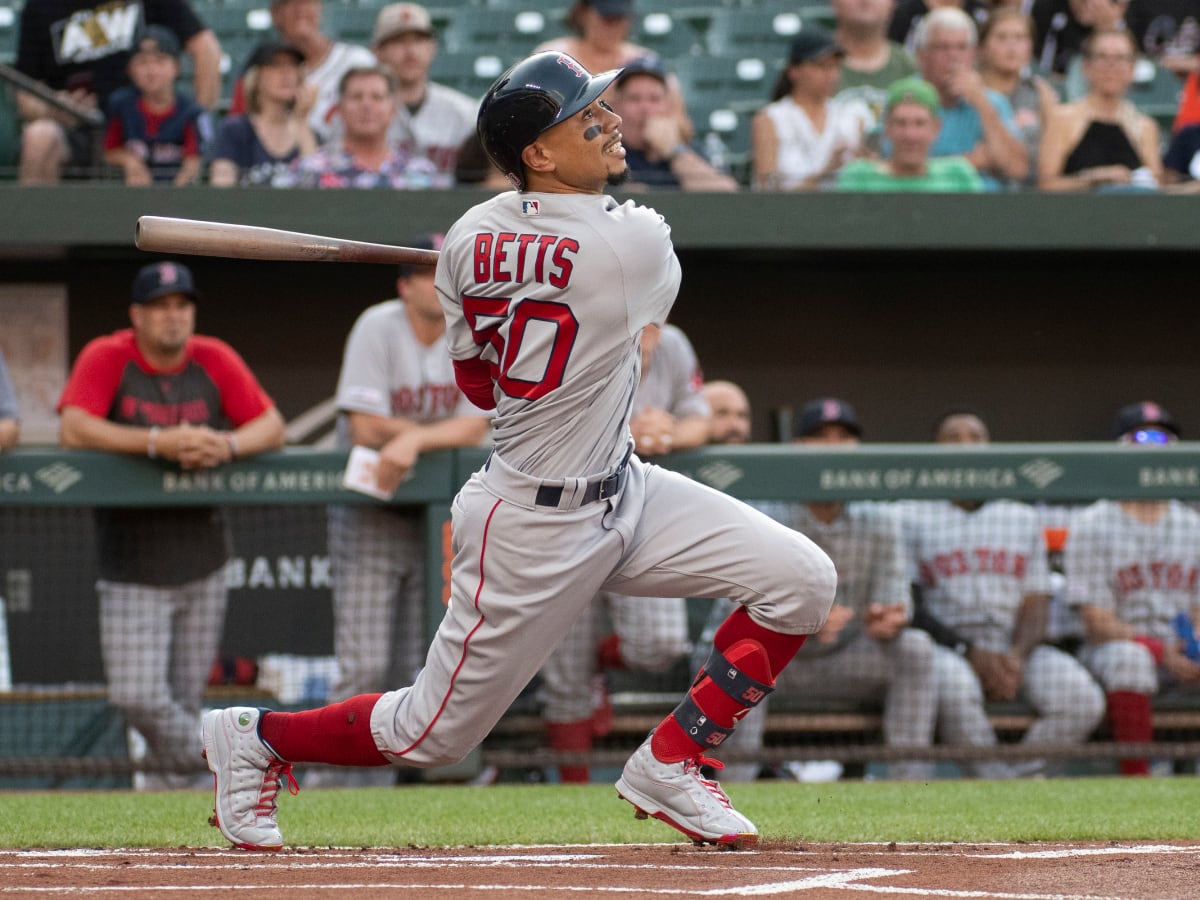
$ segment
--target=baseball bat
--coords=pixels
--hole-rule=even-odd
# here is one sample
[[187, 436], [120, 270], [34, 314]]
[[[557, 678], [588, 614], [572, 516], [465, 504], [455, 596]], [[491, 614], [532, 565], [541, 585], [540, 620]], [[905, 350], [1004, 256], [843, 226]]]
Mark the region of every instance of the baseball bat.
[[267, 260], [378, 263], [383, 264], [436, 265], [439, 251], [357, 241], [288, 231], [265, 227], [166, 217], [140, 216], [135, 226], [135, 245], [142, 250], [166, 253]]

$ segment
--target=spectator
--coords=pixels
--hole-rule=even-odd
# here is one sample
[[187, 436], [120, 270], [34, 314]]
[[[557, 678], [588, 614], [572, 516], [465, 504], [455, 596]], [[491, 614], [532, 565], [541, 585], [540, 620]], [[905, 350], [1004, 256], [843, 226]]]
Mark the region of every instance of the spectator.
[[738, 186], [735, 178], [718, 170], [695, 148], [686, 141], [678, 119], [669, 113], [667, 75], [656, 57], [640, 57], [629, 63], [615, 84], [612, 99], [613, 108], [622, 117], [621, 132], [631, 179], [621, 186], [621, 190], [672, 189], [718, 192], [736, 191]]
[[889, 39], [902, 45], [911, 52], [916, 46], [916, 34], [921, 22], [932, 9], [949, 8], [959, 9], [967, 14], [977, 26], [981, 27], [987, 19], [992, 8], [992, 4], [986, 0], [936, 0], [932, 3], [922, 0], [898, 0], [888, 31]]
[[1057, 92], [1044, 78], [1032, 72], [1033, 25], [1031, 19], [1015, 7], [1000, 7], [993, 12], [981, 30], [979, 68], [984, 86], [1006, 97], [1013, 111], [1016, 134], [1024, 145], [1029, 161], [1029, 173], [1018, 184], [1023, 187], [1037, 187], [1037, 162], [1040, 139], [1047, 121], [1059, 103]]
[[[838, 586], [833, 608], [804, 658], [797, 657], [777, 681], [775, 698], [788, 695], [826, 701], [858, 701], [883, 699], [883, 737], [888, 746], [927, 747], [933, 742], [937, 701], [933, 662], [933, 644], [926, 632], [910, 628], [911, 602], [898, 523], [890, 507], [874, 502], [823, 501], [805, 504], [772, 503], [760, 506], [768, 515], [808, 536], [830, 556], [837, 568]], [[794, 443], [821, 448], [858, 446], [863, 431], [853, 406], [835, 398], [819, 398], [804, 404], [796, 421]], [[750, 752], [763, 746], [767, 709], [765, 700], [744, 719], [722, 748]], [[709, 638], [731, 610], [731, 600], [716, 601], [700, 643]], [[898, 778], [924, 777], [927, 766], [912, 762], [892, 764], [888, 774]], [[751, 780], [757, 775], [757, 764], [734, 764], [724, 769], [723, 780]], [[803, 780], [816, 780], [806, 769], [791, 763], [785, 769]], [[821, 780], [841, 772], [838, 766]]]
[[[1172, 620], [1181, 613], [1200, 624], [1200, 514], [1175, 500], [1099, 501], [1077, 514], [1064, 553], [1068, 602], [1079, 609], [1087, 638], [1079, 657], [1106, 691], [1108, 719], [1113, 739], [1118, 742], [1148, 742], [1153, 739], [1152, 696], [1174, 690], [1195, 691], [1200, 685], [1200, 663], [1185, 656]], [[1153, 447], [1176, 443], [1182, 434], [1174, 417], [1157, 403], [1145, 402], [1124, 406], [1117, 415], [1113, 431], [1121, 445]], [[1146, 775], [1151, 769], [1146, 759], [1122, 759], [1118, 765], [1122, 775]]]
[[[142, 268], [134, 279], [129, 316], [133, 327], [89, 341], [76, 360], [58, 404], [61, 446], [147, 456], [163, 467], [204, 471], [284, 445], [284, 421], [241, 357], [223, 340], [194, 334], [196, 291], [191, 271], [177, 262], [158, 262]], [[195, 763], [195, 745], [204, 688], [218, 651], [226, 607], [225, 564], [229, 554], [229, 538], [221, 510], [208, 507], [96, 509], [99, 567], [100, 639], [110, 701], [147, 741], [150, 762], [164, 772], [190, 769]], [[166, 776], [163, 786], [188, 786], [192, 779]]]
[[109, 122], [104, 141], [105, 161], [122, 170], [125, 184], [143, 186], [153, 183], [170, 183], [180, 187], [196, 181], [201, 171], [201, 143], [208, 137], [202, 108], [190, 98], [176, 94], [174, 83], [180, 72], [180, 47], [173, 33], [160, 26], [148, 26], [139, 38], [127, 65], [132, 86], [117, 89], [109, 98]]
[[[1019, 699], [1033, 707], [1038, 718], [1021, 739], [1024, 745], [1079, 743], [1087, 739], [1104, 715], [1104, 699], [1098, 685], [1073, 657], [1045, 643], [1051, 587], [1046, 545], [1036, 510], [1014, 500], [959, 500], [905, 502], [899, 506], [919, 603], [913, 624], [928, 631], [938, 645], [935, 655], [939, 701], [938, 730], [944, 743], [988, 748], [997, 742], [984, 708], [984, 701], [1005, 702]], [[935, 440], [941, 444], [983, 445], [989, 441], [988, 429], [978, 414], [957, 408], [943, 415], [935, 425]], [[998, 762], [969, 764], [966, 769], [977, 776], [994, 777], [1039, 772], [1046, 764], [1033, 760], [1011, 768]]]
[[832, 0], [832, 10], [836, 20], [835, 41], [845, 54], [841, 61], [841, 75], [837, 97], [839, 101], [862, 100], [872, 112], [872, 129], [877, 128], [881, 121], [888, 86], [900, 79], [917, 73], [916, 65], [907, 50], [899, 43], [888, 39], [888, 27], [895, 5], [894, 0]]
[[[211, 110], [220, 98], [220, 47], [216, 38], [184, 0], [159, 0], [147, 3], [111, 3], [100, 0], [28, 0], [21, 10], [16, 68], [83, 109], [106, 111], [110, 94], [128, 84], [127, 63], [141, 31], [148, 25], [160, 25], [172, 31], [192, 60], [194, 98], [201, 106]], [[102, 160], [98, 136], [89, 126], [28, 93], [17, 92], [17, 104], [23, 124], [18, 180], [25, 184], [53, 184], [67, 175], [91, 175]]]
[[[691, 652], [686, 605], [681, 598], [635, 597], [605, 592], [593, 604], [592, 615], [580, 618], [543, 666], [541, 694], [548, 746], [558, 751], [581, 752], [591, 749], [593, 737], [604, 735], [611, 726], [611, 707], [604, 682], [604, 670], [632, 670], [651, 673], [665, 673]], [[703, 381], [696, 355], [684, 332], [669, 323], [661, 328], [648, 324], [641, 335], [642, 377], [634, 396], [630, 429], [639, 457], [650, 457], [703, 445], [709, 436], [709, 411], [702, 393]], [[572, 764], [559, 766], [561, 781], [575, 783], [587, 782], [590, 774], [586, 765]], [[613, 631], [598, 642], [597, 620], [606, 612]]]
[[1155, 189], [1162, 181], [1158, 126], [1154, 120], [1139, 111], [1125, 95], [1132, 82], [1136, 51], [1129, 33], [1121, 31], [1100, 31], [1087, 38], [1084, 45], [1083, 72], [1090, 88], [1086, 97], [1061, 105], [1049, 120], [1041, 142], [1039, 168], [1039, 187], [1047, 191], [1074, 192], [1098, 189]]
[[429, 159], [440, 172], [452, 177], [460, 145], [474, 132], [479, 103], [466, 95], [429, 79], [429, 71], [437, 52], [437, 40], [429, 14], [424, 7], [411, 3], [396, 3], [381, 8], [375, 24], [373, 49], [381, 64], [393, 72], [397, 85], [397, 109], [388, 134], [389, 142], [411, 155]]
[[941, 109], [936, 90], [918, 77], [899, 80], [889, 89], [884, 121], [885, 135], [891, 150], [890, 157], [884, 160], [857, 159], [847, 164], [839, 174], [837, 189], [841, 191], [908, 192], [978, 192], [984, 190], [983, 182], [969, 161], [963, 156], [944, 156], [931, 158], [930, 151], [939, 134]]
[[1200, 189], [1200, 124], [1185, 126], [1173, 136], [1163, 159], [1163, 182], [1179, 192], [1192, 192]]
[[832, 35], [817, 26], [805, 26], [792, 44], [787, 64], [772, 91], [770, 103], [755, 115], [752, 126], [752, 184], [759, 190], [813, 190], [827, 184], [845, 163], [860, 152], [865, 131], [871, 122], [870, 110], [861, 101], [841, 102], [835, 100], [843, 51], [835, 42]]
[[[549, 40], [538, 46], [535, 51], [552, 50], [566, 53], [581, 63], [586, 70], [595, 73], [608, 71], [627, 65], [636, 58], [656, 56], [653, 52], [629, 41], [634, 13], [634, 0], [576, 0], [567, 12], [567, 21], [575, 35]], [[691, 140], [694, 131], [678, 79], [668, 73], [668, 111], [678, 120], [685, 139]]]
[[315, 152], [317, 144], [307, 121], [308, 105], [315, 97], [313, 92], [301, 92], [303, 55], [295, 48], [285, 43], [261, 44], [255, 51], [243, 77], [247, 114], [228, 116], [218, 131], [210, 167], [209, 183], [217, 187], [270, 185], [281, 175], [285, 178], [290, 165], [300, 157]]
[[1200, 69], [1200, 0], [1129, 0], [1123, 19], [1127, 30], [1131, 33], [1140, 52], [1160, 65], [1176, 73], [1181, 79]]
[[986, 87], [975, 66], [977, 31], [973, 20], [960, 9], [940, 6], [922, 19], [915, 36], [916, 56], [922, 77], [937, 89], [940, 103], [941, 130], [930, 152], [932, 156], [963, 155], [993, 187], [1003, 180], [1021, 181], [1029, 174], [1028, 155], [1016, 133], [1012, 108], [1005, 96]]
[[1082, 53], [1085, 39], [1095, 32], [1121, 28], [1129, 0], [1033, 0], [1030, 10], [1036, 32], [1034, 54], [1036, 69], [1065, 80], [1074, 58]]
[[[489, 420], [458, 388], [445, 342], [445, 319], [434, 286], [434, 267], [402, 265], [396, 275], [397, 298], [369, 307], [358, 318], [346, 343], [336, 397], [338, 408], [337, 445], [342, 451], [361, 445], [380, 452], [375, 478], [382, 490], [393, 492], [427, 451], [480, 444], [488, 432]], [[328, 702], [340, 702], [356, 694], [382, 692], [389, 683], [410, 683], [424, 662], [427, 647], [424, 570], [426, 558], [422, 509], [416, 507], [355, 504], [329, 506], [328, 529], [333, 586], [334, 636], [339, 676]], [[323, 786], [395, 783], [396, 769], [329, 770], [306, 782]], [[440, 250], [441, 235], [422, 234], [410, 239], [408, 246]]]
[[395, 108], [393, 79], [389, 71], [377, 66], [349, 69], [342, 78], [339, 102], [344, 128], [340, 143], [322, 145], [318, 151], [296, 161], [292, 175], [295, 184], [304, 187], [331, 188], [412, 188], [449, 187], [450, 176], [437, 172], [429, 159], [413, 159], [405, 151], [389, 146], [387, 133]]
[[2, 351], [0, 351], [0, 450], [8, 449], [16, 446], [19, 440], [20, 428], [19, 408], [14, 387]]
[[749, 401], [743, 389], [732, 381], [715, 380], [705, 382], [702, 395], [709, 406], [710, 411], [708, 444], [745, 444], [751, 440], [751, 415]]
[[[332, 119], [337, 112], [342, 79], [349, 70], [377, 65], [375, 57], [367, 48], [335, 40], [322, 31], [322, 0], [271, 0], [270, 9], [271, 20], [280, 40], [298, 49], [304, 56], [304, 87], [315, 96], [301, 101], [306, 105], [310, 104], [308, 122], [317, 143], [329, 140]], [[230, 109], [231, 114], [246, 113], [243, 79], [238, 79]]]
[[507, 191], [513, 188], [506, 176], [488, 157], [477, 134], [473, 129], [457, 152], [454, 175], [455, 184], [459, 186], [468, 186], [495, 191]]

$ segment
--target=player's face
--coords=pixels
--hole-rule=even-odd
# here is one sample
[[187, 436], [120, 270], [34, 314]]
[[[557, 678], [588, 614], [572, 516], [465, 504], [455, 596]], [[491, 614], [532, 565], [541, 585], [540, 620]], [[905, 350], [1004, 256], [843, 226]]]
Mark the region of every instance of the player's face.
[[987, 427], [977, 416], [967, 413], [949, 416], [941, 423], [936, 436], [936, 443], [978, 444], [987, 444], [989, 440], [989, 433]]
[[147, 355], [172, 356], [182, 351], [187, 341], [193, 334], [195, 318], [195, 304], [186, 294], [175, 293], [165, 295], [147, 303], [132, 305], [130, 309], [131, 319], [138, 344]]
[[401, 85], [420, 83], [425, 80], [436, 53], [436, 42], [433, 37], [419, 32], [404, 32], [389, 39], [375, 49], [375, 54], [381, 64], [391, 70]]
[[320, 34], [321, 24], [321, 0], [275, 0], [271, 6], [271, 18], [276, 29], [284, 40], [290, 43], [303, 44]]
[[968, 34], [964, 31], [942, 28], [935, 28], [930, 32], [928, 44], [918, 52], [921, 73], [924, 78], [939, 89], [948, 87], [950, 82], [956, 74], [974, 65], [975, 49]]
[[151, 52], [144, 51], [134, 54], [130, 59], [128, 65], [130, 80], [142, 93], [151, 97], [161, 96], [165, 93], [169, 93], [179, 72], [179, 63], [169, 54], [155, 51]]
[[897, 165], [906, 169], [916, 168], [924, 165], [928, 157], [928, 153], [940, 131], [940, 121], [931, 110], [920, 104], [901, 101], [895, 104], [887, 114], [885, 131], [893, 147], [893, 159]]
[[748, 401], [743, 392], [731, 386], [723, 385], [711, 385], [706, 388], [704, 393], [710, 407], [710, 435], [709, 442], [713, 444], [742, 444], [749, 441], [751, 430], [750, 410]]
[[652, 118], [668, 115], [667, 90], [663, 82], [652, 76], [635, 75], [624, 81], [614, 96], [615, 107], [622, 119], [622, 133], [624, 141], [631, 147], [637, 148], [645, 146], [644, 135], [645, 124]]
[[547, 158], [552, 164], [552, 180], [558, 184], [551, 191], [571, 193], [600, 193], [606, 184], [619, 185], [629, 176], [620, 128], [622, 120], [605, 101], [598, 99], [575, 115], [545, 131], [536, 143], [543, 146]]
[[435, 281], [433, 269], [428, 272], [415, 274], [398, 279], [397, 284], [398, 293], [412, 313], [423, 319], [430, 321], [444, 321], [444, 313], [434, 285]]
[[373, 140], [385, 135], [394, 111], [394, 101], [386, 80], [377, 73], [350, 78], [338, 102], [347, 137], [357, 140]]

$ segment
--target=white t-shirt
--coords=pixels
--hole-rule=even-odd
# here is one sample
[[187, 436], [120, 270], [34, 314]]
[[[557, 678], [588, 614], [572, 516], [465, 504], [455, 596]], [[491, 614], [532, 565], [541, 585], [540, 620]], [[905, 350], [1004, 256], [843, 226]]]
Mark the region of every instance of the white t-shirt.
[[820, 172], [839, 154], [856, 151], [862, 143], [862, 136], [872, 121], [870, 110], [862, 100], [841, 101], [835, 100], [827, 101], [825, 129], [818, 133], [805, 111], [789, 97], [784, 97], [765, 106], [764, 111], [774, 125], [778, 140], [777, 168], [781, 189], [795, 189], [806, 179]]
[[318, 89], [316, 100], [308, 118], [309, 125], [319, 144], [326, 141], [330, 133], [332, 119], [336, 113], [339, 100], [339, 83], [345, 72], [352, 68], [375, 67], [378, 63], [374, 55], [365, 47], [334, 41], [329, 52], [319, 65], [308, 70], [304, 79], [306, 85], [316, 85]]

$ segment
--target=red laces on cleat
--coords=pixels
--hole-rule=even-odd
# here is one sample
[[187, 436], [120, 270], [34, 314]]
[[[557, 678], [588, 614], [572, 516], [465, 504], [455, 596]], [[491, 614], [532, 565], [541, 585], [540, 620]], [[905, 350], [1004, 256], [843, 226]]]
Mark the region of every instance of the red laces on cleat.
[[703, 756], [698, 756], [684, 762], [686, 772], [696, 778], [705, 788], [710, 793], [725, 807], [732, 810], [732, 803], [720, 787], [718, 782], [704, 777], [701, 770], [701, 766], [708, 766], [717, 770], [723, 769], [724, 765], [721, 761]]
[[255, 811], [258, 816], [273, 816], [277, 809], [276, 798], [281, 786], [281, 776], [286, 776], [288, 792], [295, 797], [299, 791], [299, 785], [293, 774], [291, 763], [273, 762], [268, 767], [264, 775], [263, 781]]

